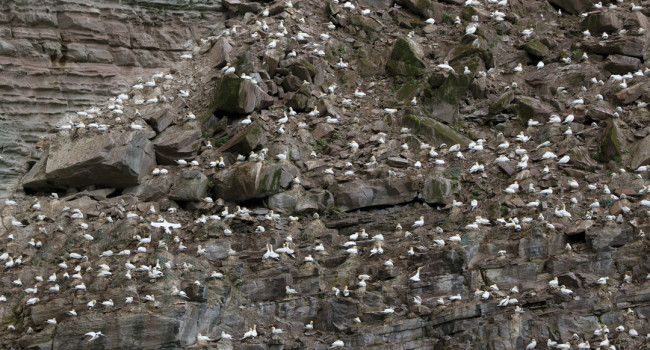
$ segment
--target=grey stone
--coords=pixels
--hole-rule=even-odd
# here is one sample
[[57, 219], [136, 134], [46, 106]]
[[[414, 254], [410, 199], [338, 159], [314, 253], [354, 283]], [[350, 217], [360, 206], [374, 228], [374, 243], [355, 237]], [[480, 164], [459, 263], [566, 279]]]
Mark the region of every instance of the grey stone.
[[153, 146], [147, 138], [146, 133], [137, 131], [113, 132], [80, 139], [72, 142], [66, 142], [62, 139], [51, 146], [45, 169], [45, 178], [58, 186], [79, 187], [91, 185], [120, 188], [130, 187], [138, 184], [141, 177], [150, 173], [155, 164]]
[[192, 122], [181, 125], [175, 125], [166, 129], [154, 141], [154, 146], [157, 160], [159, 164], [175, 164], [174, 160], [185, 159], [193, 159], [197, 154], [199, 145], [201, 141], [201, 131], [198, 123]]
[[442, 204], [447, 202], [452, 189], [451, 181], [443, 176], [444, 175], [437, 173], [439, 174], [433, 174], [426, 177], [422, 190], [422, 197], [427, 203], [436, 204]]
[[208, 184], [208, 178], [198, 169], [193, 170], [182, 170], [171, 188], [169, 195], [169, 198], [176, 201], [199, 201], [207, 196]]
[[407, 178], [402, 179], [378, 180], [357, 180], [333, 186], [330, 190], [335, 200], [335, 205], [342, 210], [347, 211], [362, 208], [383, 205], [392, 205], [411, 201], [417, 195], [418, 185], [417, 181]]
[[216, 196], [225, 200], [237, 202], [254, 198], [263, 198], [281, 191], [289, 186], [294, 178], [299, 174], [298, 168], [289, 163], [267, 163], [248, 162], [244, 163], [238, 163], [216, 174], [214, 178]]

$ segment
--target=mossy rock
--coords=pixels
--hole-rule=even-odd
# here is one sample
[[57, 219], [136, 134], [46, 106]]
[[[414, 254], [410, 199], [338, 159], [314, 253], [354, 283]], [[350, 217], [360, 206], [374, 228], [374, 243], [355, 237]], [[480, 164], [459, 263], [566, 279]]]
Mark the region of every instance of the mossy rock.
[[412, 97], [416, 96], [418, 91], [420, 87], [420, 83], [406, 83], [398, 90], [396, 96], [399, 101], [411, 100], [413, 98]]
[[367, 77], [376, 75], [380, 73], [379, 68], [370, 60], [364, 57], [362, 57], [357, 60], [357, 72], [358, 70], [360, 76], [364, 76]]
[[402, 125], [411, 129], [411, 133], [425, 138], [429, 143], [438, 144], [444, 143], [451, 144], [460, 144], [466, 147], [469, 143], [469, 140], [456, 132], [447, 126], [433, 119], [424, 117], [417, 117], [411, 114], [405, 115], [402, 120]]
[[318, 72], [318, 70], [314, 65], [303, 59], [300, 59], [297, 64], [305, 68], [309, 71], [309, 73], [313, 78]]
[[485, 10], [472, 6], [465, 6], [461, 11], [461, 18], [466, 21], [472, 21], [472, 17], [475, 16], [479, 16], [479, 20], [482, 21], [487, 20], [490, 18], [490, 14]]
[[544, 58], [548, 56], [550, 52], [549, 48], [539, 40], [533, 40], [528, 42], [527, 42], [524, 47], [525, 51], [530, 54], [537, 57]]
[[255, 84], [248, 80], [242, 79], [234, 74], [230, 73], [225, 75], [221, 80], [218, 87], [215, 92], [213, 100], [210, 104], [211, 108], [210, 112], [217, 110], [231, 113], [244, 114], [251, 113], [257, 108], [264, 108], [273, 104], [273, 100], [268, 94], [263, 91]]
[[494, 58], [488, 42], [484, 38], [478, 37], [472, 39], [468, 36], [467, 40], [471, 39], [471, 40], [460, 45], [453, 49], [449, 59], [450, 65], [467, 57], [478, 57], [489, 67], [494, 67]]
[[414, 42], [405, 38], [401, 37], [396, 40], [390, 58], [394, 60], [404, 62], [421, 68], [425, 67], [424, 63], [422, 59], [423, 54], [421, 48]]
[[230, 105], [239, 100], [240, 89], [243, 81], [242, 79], [233, 73], [225, 75], [222, 79], [216, 92], [215, 93], [214, 98], [211, 104], [210, 103], [211, 112], [215, 110], [231, 109]]
[[379, 32], [384, 28], [383, 24], [372, 18], [364, 16], [358, 15], [352, 15], [350, 18], [350, 23], [355, 26], [359, 27], [367, 31], [375, 32]]
[[422, 73], [420, 68], [406, 63], [389, 59], [386, 64], [386, 67], [388, 71], [395, 75], [406, 76], [418, 76]]
[[235, 61], [235, 62], [231, 65], [235, 67], [237, 72], [251, 72], [255, 70], [254, 63], [255, 65], [255, 56], [249, 51], [244, 51]]
[[488, 111], [489, 115], [495, 115], [499, 113], [508, 107], [512, 102], [514, 98], [514, 94], [512, 91], [508, 91], [503, 94], [494, 102], [490, 105]]
[[247, 154], [251, 151], [263, 146], [267, 141], [264, 131], [257, 119], [254, 123], [234, 136], [227, 142], [219, 148], [218, 152], [230, 152], [234, 153]]
[[445, 8], [445, 5], [439, 2], [430, 0], [406, 0], [400, 2], [400, 4], [413, 13], [417, 14], [426, 18], [434, 18], [437, 24], [442, 22]]
[[435, 89], [440, 87], [444, 82], [446, 80], [446, 76], [444, 72], [440, 71], [434, 71], [431, 75], [427, 81], [431, 89]]
[[452, 185], [450, 179], [445, 178], [442, 174], [438, 173], [430, 175], [425, 179], [424, 184], [422, 190], [422, 199], [430, 204], [444, 204], [447, 200], [452, 190]]
[[551, 114], [555, 112], [554, 108], [547, 103], [537, 99], [530, 97], [526, 97], [522, 96], [515, 99], [514, 104], [516, 105], [515, 110], [516, 114], [522, 123], [527, 123], [529, 119], [540, 121], [544, 120]]
[[429, 99], [429, 103], [432, 107], [432, 116], [439, 120], [450, 124], [456, 122], [458, 115], [458, 107], [461, 99], [467, 90], [472, 81], [472, 76], [463, 74], [453, 74], [453, 73], [448, 76], [440, 87], [432, 91], [431, 98]]
[[618, 125], [615, 121], [610, 121], [604, 132], [603, 137], [600, 143], [600, 159], [603, 161], [608, 162], [617, 158], [620, 160], [622, 154], [622, 150], [619, 139], [620, 135], [620, 131]]
[[389, 59], [387, 63], [387, 69], [392, 73], [396, 75], [411, 76], [420, 74], [420, 70], [425, 67], [423, 59], [423, 52], [417, 43], [405, 38], [400, 37], [396, 41], [394, 45]]
[[299, 175], [298, 169], [290, 163], [280, 163], [266, 164], [250, 162], [242, 162], [220, 172], [214, 176], [214, 186], [215, 196], [228, 201], [238, 202], [254, 198], [263, 198], [281, 192], [290, 186], [293, 178]]

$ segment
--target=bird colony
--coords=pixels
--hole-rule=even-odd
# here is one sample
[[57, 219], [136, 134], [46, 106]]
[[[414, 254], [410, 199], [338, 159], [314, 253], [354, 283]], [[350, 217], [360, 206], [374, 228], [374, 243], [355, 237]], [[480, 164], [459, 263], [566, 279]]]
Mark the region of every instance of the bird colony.
[[[650, 346], [650, 261], [648, 257], [650, 142], [647, 138], [649, 89], [645, 8], [626, 1], [592, 4], [567, 0], [547, 2], [488, 1], [284, 1], [253, 3], [223, 0], [230, 17], [214, 36], [200, 40], [193, 51], [180, 53], [183, 64], [133, 82], [129, 91], [70, 117], [36, 147], [40, 158], [19, 189], [2, 203], [2, 283], [0, 300], [2, 348], [41, 348], [388, 349], [644, 349]], [[81, 161], [105, 136], [115, 140], [125, 135], [153, 146], [127, 152], [125, 166], [114, 167], [118, 146], [101, 149], [102, 162]], [[133, 164], [134, 151], [156, 159]], [[60, 156], [60, 144], [79, 146]], [[32, 174], [40, 166], [44, 179]], [[135, 175], [136, 183], [121, 181]]]

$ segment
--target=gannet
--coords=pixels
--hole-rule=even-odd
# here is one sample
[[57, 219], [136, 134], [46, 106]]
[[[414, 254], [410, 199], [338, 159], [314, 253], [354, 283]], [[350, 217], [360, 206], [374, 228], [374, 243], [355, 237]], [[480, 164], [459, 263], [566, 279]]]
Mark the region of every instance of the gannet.
[[569, 295], [573, 293], [573, 291], [569, 289], [568, 289], [563, 285], [562, 287], [561, 285], [560, 292], [565, 295]]
[[290, 286], [286, 285], [288, 286], [285, 286], [286, 295], [291, 295], [298, 294], [298, 292], [294, 289], [290, 288]]
[[410, 276], [410, 281], [417, 282], [421, 281], [420, 280], [420, 273], [421, 267], [418, 267], [415, 275], [411, 277]]
[[92, 337], [87, 341], [90, 342], [91, 342], [97, 339], [101, 336], [105, 336], [100, 332], [102, 331], [97, 331], [99, 332], [89, 332], [85, 333], [85, 337], [86, 336]]
[[474, 34], [477, 30], [478, 25], [474, 24], [471, 24], [467, 26], [465, 31], [465, 35], [469, 35]]
[[448, 61], [444, 61], [442, 64], [438, 64], [436, 67], [440, 69], [447, 70], [452, 72], [455, 73], [455, 70], [449, 65]]
[[535, 339], [531, 339], [533, 340], [526, 346], [526, 350], [531, 350], [536, 348], [537, 344], [537, 343]]

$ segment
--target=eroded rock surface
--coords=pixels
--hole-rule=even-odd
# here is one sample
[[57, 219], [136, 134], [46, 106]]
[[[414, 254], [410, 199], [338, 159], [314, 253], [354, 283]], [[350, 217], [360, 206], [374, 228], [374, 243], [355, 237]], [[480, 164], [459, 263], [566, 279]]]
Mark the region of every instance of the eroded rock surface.
[[[593, 10], [590, 1], [556, 0], [553, 7], [541, 2], [472, 5], [459, 2], [364, 0], [352, 3], [309, 0], [265, 3], [228, 0], [219, 5], [199, 2], [105, 3], [97, 15], [108, 22], [82, 20], [96, 12], [75, 2], [62, 4], [55, 23], [74, 35], [65, 57], [87, 50], [71, 44], [93, 42], [93, 64], [114, 64], [96, 47], [105, 35], [119, 48], [127, 47], [110, 31], [123, 29], [143, 56], [185, 53], [182, 63], [120, 81], [110, 101], [78, 109], [66, 104], [51, 135], [34, 141], [21, 187], [0, 203], [0, 261], [5, 267], [0, 279], [1, 348], [345, 349], [449, 349], [514, 350], [546, 347], [547, 340], [572, 348], [645, 349], [649, 344], [650, 287], [648, 168], [650, 160], [649, 75], [647, 64], [647, 9], [620, 4]], [[203, 39], [180, 43], [181, 50], [160, 44], [149, 31], [130, 28], [140, 6], [147, 6], [147, 23], [162, 21], [158, 31], [183, 12], [196, 28], [190, 36], [203, 32], [202, 20], [219, 27]], [[93, 105], [97, 95], [85, 91], [76, 97]], [[33, 21], [49, 28], [53, 22], [37, 12]], [[10, 45], [0, 41], [0, 48], [14, 56], [15, 36]], [[180, 30], [159, 35], [175, 40], [184, 35]], [[14, 25], [20, 16], [3, 19]]]

